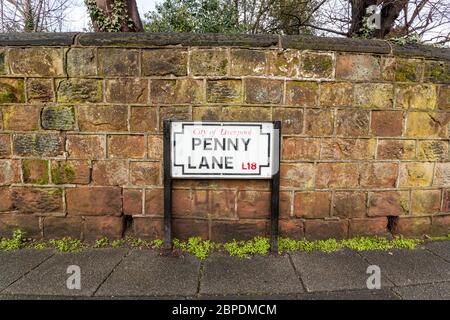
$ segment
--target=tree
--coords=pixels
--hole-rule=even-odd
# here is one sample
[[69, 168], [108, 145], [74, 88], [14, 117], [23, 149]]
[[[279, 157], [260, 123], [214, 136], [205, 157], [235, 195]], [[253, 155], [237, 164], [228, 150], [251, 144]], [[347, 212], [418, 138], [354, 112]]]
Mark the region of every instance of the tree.
[[139, 32], [144, 30], [139, 14], [136, 2], [136, 0], [84, 0], [92, 21], [95, 31], [100, 32]]
[[72, 8], [73, 4], [72, 0], [1, 0], [0, 5], [0, 14], [1, 32], [39, 32], [62, 31], [64, 22], [69, 13], [69, 9]]

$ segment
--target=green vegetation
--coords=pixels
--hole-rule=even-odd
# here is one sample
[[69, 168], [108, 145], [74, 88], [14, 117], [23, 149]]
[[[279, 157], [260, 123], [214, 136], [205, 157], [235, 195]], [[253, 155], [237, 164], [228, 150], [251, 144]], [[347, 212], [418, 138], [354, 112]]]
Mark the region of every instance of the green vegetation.
[[56, 249], [61, 252], [78, 252], [82, 251], [85, 247], [85, 245], [80, 241], [82, 240], [74, 239], [69, 237], [65, 237], [61, 239], [53, 239], [48, 242]]
[[[31, 248], [40, 250], [47, 248], [54, 248], [61, 252], [79, 252], [86, 248], [113, 248], [128, 247], [134, 249], [159, 249], [163, 247], [164, 241], [160, 239], [152, 240], [151, 241], [133, 237], [127, 237], [123, 239], [111, 240], [106, 237], [99, 238], [91, 245], [84, 243], [80, 240], [67, 237], [60, 239], [54, 239], [47, 241], [38, 241], [26, 239], [25, 234], [21, 229], [15, 229], [11, 238], [0, 238], [0, 250], [15, 250], [23, 248]], [[280, 237], [278, 243], [279, 254], [294, 251], [310, 252], [317, 251], [327, 253], [333, 252], [345, 248], [357, 251], [401, 249], [406, 249], [410, 250], [414, 249], [425, 241], [417, 239], [409, 239], [401, 237], [397, 237], [391, 240], [379, 237], [356, 237], [351, 239], [339, 240], [333, 239], [308, 241], [304, 239], [300, 240], [296, 240], [288, 238]], [[235, 240], [222, 244], [218, 244], [208, 240], [203, 240], [199, 237], [192, 237], [185, 241], [173, 239], [173, 249], [194, 255], [200, 259], [204, 260], [213, 252], [217, 251], [222, 252], [226, 252], [231, 256], [235, 256], [241, 258], [247, 258], [253, 255], [266, 255], [270, 249], [270, 239], [263, 237], [256, 237], [250, 240], [242, 241]], [[440, 237], [434, 237], [430, 240], [450, 240], [450, 233], [449, 235]]]
[[1, 238], [0, 241], [0, 250], [6, 250], [6, 251], [19, 249], [23, 247], [25, 242], [25, 232], [19, 229], [17, 229], [13, 231], [13, 235], [11, 239]]

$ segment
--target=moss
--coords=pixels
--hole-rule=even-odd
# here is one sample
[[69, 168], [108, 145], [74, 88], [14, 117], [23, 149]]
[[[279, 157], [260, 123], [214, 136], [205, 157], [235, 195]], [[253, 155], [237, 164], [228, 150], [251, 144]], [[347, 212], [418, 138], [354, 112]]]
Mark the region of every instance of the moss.
[[413, 81], [417, 81], [416, 69], [416, 65], [406, 63], [402, 63], [402, 64], [396, 66], [395, 71], [395, 80], [401, 82]]
[[332, 73], [333, 63], [331, 56], [323, 55], [315, 55], [313, 56], [307, 55], [303, 61], [303, 67], [304, 71], [308, 72], [321, 73], [319, 74], [328, 73]]
[[10, 80], [7, 79], [0, 81], [0, 103], [15, 103], [24, 102], [24, 85], [23, 80]]
[[[43, 185], [45, 185], [49, 183], [48, 171], [48, 167], [49, 161], [47, 160], [23, 160], [22, 165], [23, 177], [25, 182], [38, 184]], [[32, 179], [31, 174], [31, 170], [30, 165], [31, 163], [35, 163], [35, 170], [38, 172], [42, 172], [42, 173], [39, 177]]]
[[67, 162], [63, 163], [59, 162], [54, 168], [53, 166], [51, 171], [52, 177], [52, 179], [53, 183], [57, 184], [72, 183], [75, 179], [75, 171], [73, 167], [69, 164]]

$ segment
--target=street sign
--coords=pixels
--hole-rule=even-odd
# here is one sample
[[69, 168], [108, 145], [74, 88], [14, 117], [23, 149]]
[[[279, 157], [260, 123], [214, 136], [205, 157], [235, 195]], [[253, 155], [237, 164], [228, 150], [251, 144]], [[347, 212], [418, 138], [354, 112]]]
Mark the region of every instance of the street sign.
[[279, 154], [279, 130], [274, 128], [274, 122], [171, 122], [171, 174], [173, 178], [184, 178], [207, 179], [214, 178], [225, 179], [229, 178], [250, 179], [271, 179], [274, 174], [278, 172]]
[[281, 121], [267, 122], [188, 122], [163, 119], [164, 147], [163, 159], [164, 165], [164, 245], [167, 253], [171, 252], [172, 246], [172, 183], [174, 179], [271, 179], [271, 226], [270, 230], [272, 251], [278, 251], [278, 230], [279, 208], [280, 176], [279, 166], [280, 161]]

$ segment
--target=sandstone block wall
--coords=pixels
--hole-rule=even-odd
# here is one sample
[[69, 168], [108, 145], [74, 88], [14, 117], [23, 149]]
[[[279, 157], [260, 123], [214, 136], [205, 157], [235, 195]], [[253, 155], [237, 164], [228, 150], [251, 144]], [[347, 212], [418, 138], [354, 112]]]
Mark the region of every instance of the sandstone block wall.
[[[53, 238], [68, 236], [90, 240], [101, 237], [120, 238], [126, 235], [148, 238], [161, 238], [163, 233], [162, 119], [199, 120], [282, 120], [281, 210], [280, 233], [295, 238], [344, 238], [359, 235], [380, 235], [403, 234], [409, 236], [448, 234], [450, 224], [450, 174], [449, 151], [450, 91], [450, 50], [424, 47], [399, 47], [383, 41], [269, 36], [179, 35], [147, 34], [68, 34], [0, 35], [0, 236], [8, 235], [18, 226], [35, 238]], [[174, 237], [199, 236], [217, 241], [248, 238], [268, 234], [270, 207], [269, 182], [252, 180], [177, 180], [174, 186]]]

